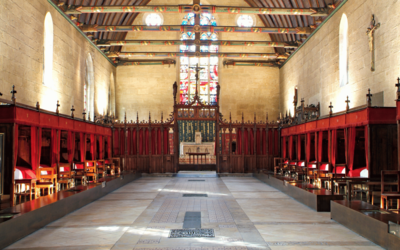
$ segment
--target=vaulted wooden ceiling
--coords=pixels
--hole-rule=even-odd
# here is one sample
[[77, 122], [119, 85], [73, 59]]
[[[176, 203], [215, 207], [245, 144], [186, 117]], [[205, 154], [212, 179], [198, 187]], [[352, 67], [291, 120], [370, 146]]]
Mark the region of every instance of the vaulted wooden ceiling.
[[[304, 9], [315, 8], [329, 8], [330, 12], [344, 0], [244, 0], [250, 7], [271, 8], [300, 8]], [[315, 28], [322, 23], [327, 16], [320, 16], [316, 17], [303, 15], [267, 15], [261, 14], [259, 15], [265, 27], [271, 28], [278, 27], [294, 28], [299, 27], [310, 27]], [[131, 25], [139, 13], [125, 12], [127, 13], [85, 13], [78, 15], [67, 15], [78, 24], [91, 25]], [[64, 11], [75, 6], [110, 6], [127, 5], [131, 6], [148, 5], [152, 0], [58, 0], [52, 0], [58, 5], [60, 9]], [[85, 34], [92, 39], [103, 40], [125, 40], [128, 32], [98, 32]], [[305, 41], [310, 34], [270, 34], [271, 40], [275, 42], [293, 42], [297, 41], [301, 43]], [[275, 48], [275, 52], [281, 54], [288, 54], [293, 53], [293, 49]], [[111, 46], [109, 49], [110, 52], [117, 52], [121, 51], [122, 46]], [[165, 1], [164, 5], [168, 5], [168, 1]]]

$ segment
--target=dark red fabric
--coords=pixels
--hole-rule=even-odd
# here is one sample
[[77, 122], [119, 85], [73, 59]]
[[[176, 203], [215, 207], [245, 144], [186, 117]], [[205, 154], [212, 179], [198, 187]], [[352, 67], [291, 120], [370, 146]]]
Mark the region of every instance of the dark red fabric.
[[366, 164], [366, 169], [369, 170], [368, 152], [368, 134], [369, 136], [368, 131], [368, 126], [365, 126], [364, 129], [365, 146], [365, 150]]
[[113, 139], [113, 151], [114, 155], [120, 155], [120, 151], [119, 136], [119, 131], [117, 128], [114, 132]]
[[31, 166], [33, 171], [35, 171], [37, 169], [38, 163], [37, 156], [38, 158], [38, 146], [37, 131], [37, 127], [31, 126]]
[[151, 131], [151, 153], [153, 154], [157, 154], [156, 149], [157, 144], [156, 143], [156, 130], [154, 127]]
[[161, 155], [162, 143], [161, 136], [162, 138], [161, 129], [158, 129], [157, 132], [157, 154]]
[[249, 154], [248, 136], [248, 131], [246, 128], [244, 131], [243, 141], [244, 149], [244, 154], [247, 155]]
[[288, 145], [289, 149], [289, 159], [292, 160], [293, 154], [293, 136], [291, 136], [293, 135], [289, 136], [289, 141]]
[[145, 132], [145, 136], [144, 140], [145, 146], [145, 155], [148, 155], [149, 153], [149, 131], [146, 127]]
[[137, 128], [133, 129], [132, 134], [132, 154], [135, 155], [137, 154], [137, 133], [136, 129]]
[[90, 136], [90, 151], [92, 158], [92, 160], [96, 160], [95, 149], [96, 140], [95, 142], [95, 136], [96, 135], [92, 134]]
[[250, 154], [253, 155], [254, 153], [254, 133], [253, 129], [250, 129]]
[[263, 148], [262, 139], [262, 133], [258, 128], [256, 131], [256, 150], [258, 155], [261, 155], [262, 153], [262, 146]]
[[164, 154], [168, 154], [169, 153], [168, 150], [169, 140], [169, 136], [168, 136], [169, 134], [168, 129], [165, 129], [164, 132], [164, 150], [163, 148]]
[[310, 162], [310, 158], [311, 146], [311, 135], [312, 134], [308, 133], [306, 135], [306, 162]]
[[300, 161], [301, 159], [301, 137], [302, 136], [298, 135], [297, 140], [297, 160]]
[[143, 143], [143, 139], [144, 135], [143, 137], [144, 132], [143, 129], [140, 129], [139, 132], [139, 155], [143, 155], [144, 150], [143, 150], [144, 148]]
[[57, 161], [57, 130], [55, 129], [51, 129], [51, 166], [53, 166]]
[[278, 130], [275, 130], [274, 137], [274, 142], [275, 140], [274, 147], [274, 155], [279, 156], [279, 150], [280, 150], [278, 146], [279, 144], [279, 134]]
[[71, 131], [68, 131], [67, 134], [67, 146], [68, 158], [68, 162], [71, 163], [73, 162], [74, 155], [75, 149], [74, 151], [75, 143], [75, 133]]
[[348, 128], [348, 165], [349, 171], [351, 171], [353, 170], [354, 162], [355, 146], [356, 142], [356, 127], [352, 127]]
[[104, 142], [103, 137], [101, 134], [99, 137], [99, 159], [104, 159]]
[[242, 153], [242, 133], [241, 129], [238, 129], [237, 132], [237, 141], [236, 150], [236, 154], [239, 155]]
[[80, 135], [80, 154], [81, 162], [84, 162], [86, 158], [85, 156], [86, 152], [86, 138], [85, 134], [81, 132]]
[[107, 144], [108, 148], [108, 158], [111, 158], [112, 157], [111, 152], [111, 136], [108, 136], [108, 146]]
[[[273, 155], [274, 154], [273, 145], [272, 131], [270, 128], [268, 131], [268, 152], [269, 155]], [[265, 155], [267, 152], [264, 152]], [[264, 130], [263, 132], [265, 132]], [[266, 133], [265, 134], [266, 136]]]
[[38, 157], [37, 162], [38, 166], [40, 166], [41, 155], [42, 143], [42, 128], [39, 127], [38, 132], [38, 154], [37, 152]]
[[124, 129], [121, 129], [120, 134], [120, 153], [121, 155], [125, 155], [125, 136]]
[[337, 130], [335, 129], [331, 131], [331, 132], [331, 163], [334, 168], [336, 165], [336, 160], [337, 144]]
[[323, 145], [323, 131], [320, 131], [318, 134], [318, 156], [317, 158], [318, 162], [322, 162], [322, 158], [323, 152], [322, 153]]
[[132, 142], [131, 133], [131, 129], [128, 129], [127, 134], [127, 151], [128, 153], [126, 154], [131, 155], [132, 153], [132, 144], [131, 146]]
[[[262, 153], [263, 155], [267, 155], [267, 150], [266, 146], [267, 148], [267, 144], [268, 142], [268, 147], [270, 147], [269, 142], [268, 140], [267, 142], [267, 136], [266, 129], [263, 129], [262, 132]], [[269, 152], [271, 149], [268, 150]]]
[[283, 152], [282, 156], [285, 160], [287, 157], [287, 148], [286, 141], [287, 137], [282, 137], [282, 141], [283, 145], [282, 144], [283, 148]]

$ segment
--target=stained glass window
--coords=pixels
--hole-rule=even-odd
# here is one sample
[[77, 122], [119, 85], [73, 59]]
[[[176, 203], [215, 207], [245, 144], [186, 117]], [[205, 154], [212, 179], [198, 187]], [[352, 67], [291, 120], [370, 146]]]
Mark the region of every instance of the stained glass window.
[[250, 15], [240, 15], [237, 19], [237, 25], [240, 27], [250, 27], [254, 26], [254, 20], [252, 16]]
[[163, 21], [161, 14], [157, 13], [149, 13], [145, 18], [145, 22], [147, 26], [158, 26], [162, 25]]
[[[190, 102], [194, 97], [196, 90], [195, 68], [198, 63], [201, 69], [199, 73], [199, 81], [198, 92], [200, 99], [203, 103], [216, 103], [216, 96], [217, 92], [216, 88], [218, 84], [218, 56], [214, 56], [210, 57], [203, 57], [199, 58], [193, 57], [180, 57], [180, 102], [185, 103]], [[200, 25], [213, 26], [217, 26], [215, 19], [211, 14], [205, 13], [200, 14]], [[217, 33], [205, 32], [200, 35], [200, 40], [210, 40], [214, 41], [217, 40]], [[181, 25], [194, 25], [195, 21], [195, 14], [189, 13], [184, 18]], [[211, 46], [200, 46], [200, 52], [211, 52], [215, 53], [218, 52], [218, 46], [213, 45]], [[197, 47], [193, 45], [187, 46], [183, 45], [179, 47], [181, 52], [195, 52]], [[195, 34], [191, 32], [182, 33], [181, 40], [195, 40]]]

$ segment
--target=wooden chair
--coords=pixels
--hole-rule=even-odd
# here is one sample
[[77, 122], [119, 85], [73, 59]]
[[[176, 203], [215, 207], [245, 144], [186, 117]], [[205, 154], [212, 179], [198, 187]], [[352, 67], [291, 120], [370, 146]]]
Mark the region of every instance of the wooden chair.
[[57, 171], [58, 173], [57, 164], [53, 164], [53, 166], [40, 165], [38, 169], [37, 167], [36, 174], [38, 176], [39, 182], [41, 178], [47, 180], [44, 182], [49, 182], [49, 181], [53, 183], [53, 191], [57, 192], [58, 190], [57, 177], [58, 179]]
[[112, 159], [112, 158], [110, 159], [106, 159], [104, 163], [106, 167], [106, 174], [110, 176], [114, 176], [115, 174], [115, 165]]
[[[394, 170], [382, 170], [381, 173], [381, 208], [383, 208], [386, 200], [386, 204], [385, 209], [388, 210], [389, 208], [389, 201], [395, 199], [397, 199], [397, 208], [399, 211], [400, 207], [400, 171]], [[394, 177], [390, 180], [385, 180], [385, 176], [396, 176], [396, 180], [394, 183]], [[397, 186], [397, 191], [393, 191], [393, 186]], [[390, 191], [386, 191], [384, 187], [388, 187], [389, 186]]]
[[120, 159], [119, 157], [113, 157], [115, 158], [111, 158], [113, 163], [114, 163], [115, 167], [115, 174], [120, 175], [122, 170], [121, 168]]
[[18, 180], [14, 180], [14, 205], [18, 199], [20, 204], [22, 201], [22, 197], [24, 197], [24, 201], [26, 201], [28, 197], [31, 202], [32, 198], [33, 195], [33, 199], [36, 199], [38, 195], [38, 190], [36, 187], [36, 179], [20, 179]]
[[74, 181], [75, 179], [73, 177], [74, 172], [72, 170], [71, 163], [59, 163], [58, 174], [58, 188], [60, 191], [62, 187], [70, 189], [72, 185], [73, 187], [74, 185]]
[[82, 185], [87, 183], [87, 178], [85, 174], [85, 163], [83, 162], [74, 162], [72, 165], [73, 169], [72, 167], [73, 172], [72, 177], [74, 180], [74, 182], [76, 185], [78, 180]]
[[274, 157], [274, 174], [277, 174], [277, 172], [281, 166], [281, 165], [284, 160], [284, 158], [276, 157]]
[[57, 184], [57, 176], [55, 172], [54, 173], [54, 168], [50, 167], [40, 167], [42, 168], [38, 168], [37, 175], [38, 180], [37, 180], [36, 184], [36, 188], [38, 188], [44, 196], [45, 192], [43, 192], [47, 189], [48, 190], [48, 194], [52, 194], [54, 189], [58, 190], [55, 187], [54, 180], [55, 178], [55, 183]]
[[90, 177], [95, 184], [97, 181], [97, 176], [98, 176], [96, 160], [87, 160], [89, 161], [85, 161], [85, 175], [87, 178], [87, 182], [89, 182]]

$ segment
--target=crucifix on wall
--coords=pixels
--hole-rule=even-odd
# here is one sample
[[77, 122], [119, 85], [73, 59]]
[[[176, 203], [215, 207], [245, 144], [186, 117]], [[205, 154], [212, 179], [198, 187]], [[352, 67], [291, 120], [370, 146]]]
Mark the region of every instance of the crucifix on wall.
[[380, 23], [376, 24], [375, 23], [374, 15], [372, 15], [371, 20], [370, 27], [367, 29], [366, 34], [368, 35], [369, 41], [369, 48], [371, 55], [371, 71], [375, 71], [375, 63], [374, 38], [374, 31], [380, 27]]

